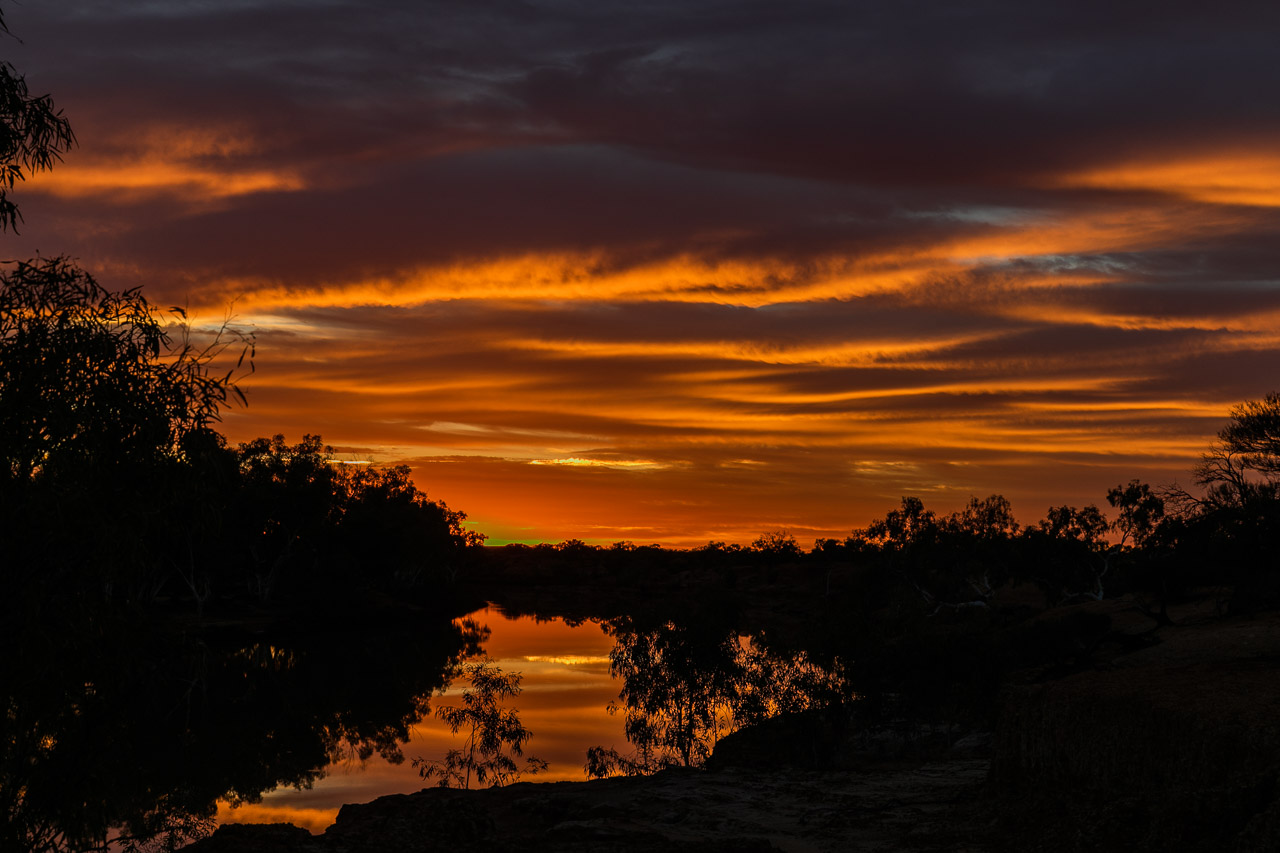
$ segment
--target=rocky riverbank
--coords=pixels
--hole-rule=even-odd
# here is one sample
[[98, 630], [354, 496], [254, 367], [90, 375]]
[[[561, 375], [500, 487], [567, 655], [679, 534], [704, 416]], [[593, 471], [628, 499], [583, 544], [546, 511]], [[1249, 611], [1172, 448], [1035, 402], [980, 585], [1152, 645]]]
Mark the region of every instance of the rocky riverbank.
[[956, 757], [911, 768], [824, 772], [784, 769], [767, 773], [739, 768], [714, 772], [668, 771], [649, 777], [554, 783], [521, 783], [503, 788], [474, 791], [427, 789], [416, 794], [382, 797], [368, 804], [343, 807], [335, 824], [319, 837], [291, 827], [224, 826], [211, 838], [188, 849], [193, 853], [225, 851], [320, 853], [386, 853], [437, 849], [467, 853], [483, 851], [724, 851], [795, 851], [988, 849], [972, 843], [983, 828], [964, 818], [964, 804], [976, 799], [987, 775], [988, 760]]

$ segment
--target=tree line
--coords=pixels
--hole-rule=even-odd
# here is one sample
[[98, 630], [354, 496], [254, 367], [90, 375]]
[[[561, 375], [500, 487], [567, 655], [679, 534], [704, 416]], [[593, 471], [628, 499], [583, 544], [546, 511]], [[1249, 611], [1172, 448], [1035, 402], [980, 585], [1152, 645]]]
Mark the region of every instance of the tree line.
[[[599, 547], [579, 541], [488, 549], [473, 571], [501, 593], [507, 612], [571, 612], [604, 619], [619, 641], [611, 667], [626, 684], [619, 710], [625, 709], [633, 755], [597, 750], [589, 763], [592, 773], [639, 772], [669, 763], [700, 764], [719, 735], [725, 707], [731, 721], [746, 720], [735, 704], [751, 693], [734, 674], [750, 673], [739, 638], [750, 636], [791, 660], [800, 652], [822, 672], [839, 673], [844, 690], [827, 697], [822, 725], [842, 726], [850, 714], [870, 725], [904, 719], [992, 727], [1000, 688], [1012, 679], [1050, 678], [1104, 664], [1111, 656], [1151, 641], [1207, 602], [1222, 616], [1280, 607], [1280, 394], [1234, 406], [1231, 418], [1194, 468], [1189, 485], [1154, 486], [1135, 479], [1107, 490], [1106, 507], [1054, 505], [1036, 523], [1021, 525], [1003, 496], [973, 498], [957, 512], [939, 513], [914, 496], [843, 538], [820, 539], [806, 550], [785, 530], [764, 534], [746, 546], [714, 541], [693, 549], [670, 549], [624, 542]], [[1120, 629], [1116, 613], [1141, 613]]]
[[1232, 606], [1246, 608], [1280, 603], [1280, 574], [1270, 556], [1280, 539], [1280, 393], [1232, 407], [1229, 421], [1191, 472], [1191, 487], [1178, 484], [1154, 485], [1135, 479], [1106, 491], [1107, 511], [1095, 504], [1051, 506], [1036, 523], [1021, 526], [1005, 496], [972, 497], [962, 509], [944, 515], [927, 508], [920, 497], [905, 496], [898, 506], [842, 538], [821, 538], [807, 550], [785, 529], [764, 533], [748, 545], [711, 541], [695, 549], [675, 550], [623, 541], [600, 547], [573, 538], [556, 544], [507, 546], [497, 560], [505, 577], [546, 574], [590, 580], [609, 575], [625, 578], [721, 570], [730, 583], [745, 573], [777, 577], [783, 567], [798, 581], [809, 568], [846, 563], [909, 592], [928, 613], [995, 607], [1010, 587], [1028, 585], [1039, 589], [1048, 607], [1134, 594], [1157, 621], [1167, 621], [1167, 605], [1202, 587], [1240, 587]]

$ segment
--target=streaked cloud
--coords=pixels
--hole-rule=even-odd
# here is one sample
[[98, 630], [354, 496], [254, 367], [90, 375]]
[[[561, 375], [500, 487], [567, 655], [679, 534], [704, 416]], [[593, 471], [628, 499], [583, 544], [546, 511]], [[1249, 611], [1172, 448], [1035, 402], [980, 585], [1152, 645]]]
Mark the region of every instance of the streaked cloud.
[[1185, 473], [1236, 401], [1268, 393], [1280, 371], [1280, 98], [1280, 66], [1272, 60], [1280, 10], [1253, 4], [1076, 4], [811, 2], [489, 3], [86, 3], [53, 0], [12, 8], [13, 62], [68, 111], [82, 143], [59, 168], [18, 188], [26, 225], [8, 253], [68, 252], [115, 288], [141, 285], [158, 305], [187, 305], [205, 324], [231, 310], [258, 332], [258, 371], [249, 383], [250, 408], [226, 416], [231, 437], [319, 432], [349, 461], [410, 462], [420, 482], [499, 540], [746, 541], [781, 526], [804, 538], [840, 534], [914, 493], [945, 509], [999, 491], [1030, 521], [1052, 503], [1101, 501], [1107, 487], [1136, 476], [1164, 483]]
[[1196, 201], [1214, 204], [1274, 207], [1280, 204], [1280, 156], [1273, 150], [1233, 150], [1229, 149], [1204, 155], [1154, 162], [1141, 160], [1113, 165], [1101, 166], [1085, 172], [1062, 175], [1060, 185], [1112, 190], [1131, 190], [1174, 194]]

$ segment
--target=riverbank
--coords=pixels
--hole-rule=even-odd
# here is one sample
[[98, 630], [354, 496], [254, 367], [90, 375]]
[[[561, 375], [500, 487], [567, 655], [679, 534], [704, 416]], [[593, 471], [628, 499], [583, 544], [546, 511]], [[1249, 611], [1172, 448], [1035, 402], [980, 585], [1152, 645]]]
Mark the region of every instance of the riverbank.
[[955, 758], [910, 768], [819, 772], [782, 768], [767, 773], [736, 768], [717, 771], [671, 770], [648, 777], [623, 777], [585, 782], [521, 783], [503, 788], [468, 791], [432, 788], [414, 794], [383, 797], [365, 805], [344, 806], [335, 824], [319, 837], [292, 827], [225, 826], [209, 839], [186, 849], [193, 853], [292, 851], [299, 853], [382, 852], [443, 849], [465, 853], [498, 850], [529, 851], [736, 851], [939, 850], [969, 843], [983, 821], [969, 819], [965, 805], [975, 802], [985, 781], [989, 762], [980, 758]]

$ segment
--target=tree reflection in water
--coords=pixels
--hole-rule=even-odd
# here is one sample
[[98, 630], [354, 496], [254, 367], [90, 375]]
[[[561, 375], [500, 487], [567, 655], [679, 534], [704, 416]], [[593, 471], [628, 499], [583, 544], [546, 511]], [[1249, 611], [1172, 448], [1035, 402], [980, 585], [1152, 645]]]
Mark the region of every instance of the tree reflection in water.
[[270, 629], [256, 634], [242, 629], [187, 631], [146, 621], [96, 614], [3, 628], [6, 645], [0, 667], [0, 850], [52, 852], [106, 849], [109, 838], [121, 849], [170, 849], [211, 830], [217, 799], [246, 803], [279, 786], [308, 787], [331, 759], [346, 755], [403, 761], [399, 748], [426, 711], [431, 694], [445, 685], [464, 656], [477, 652], [482, 636], [478, 627], [407, 615], [398, 621], [379, 614], [376, 629], [348, 616], [341, 623]]
[[[217, 801], [252, 802], [276, 787], [309, 787], [333, 760], [379, 756], [398, 763], [411, 729], [427, 713], [430, 697], [457, 675], [462, 661], [479, 653], [487, 631], [476, 624], [383, 613], [364, 619], [345, 614], [323, 624], [190, 629], [153, 621], [83, 612], [53, 614], [37, 610], [21, 625], [0, 625], [5, 648], [0, 675], [0, 851], [103, 850], [111, 837], [123, 848], [170, 848], [211, 830]], [[851, 698], [842, 669], [784, 645], [762, 631], [741, 637], [732, 620], [624, 616], [602, 623], [613, 642], [611, 670], [621, 689], [612, 711], [623, 717], [631, 754], [592, 749], [595, 774], [651, 772], [666, 766], [700, 766], [724, 734], [774, 715], [832, 705]]]
[[616, 643], [610, 656], [612, 674], [623, 681], [618, 701], [609, 707], [610, 713], [624, 713], [626, 737], [635, 749], [628, 755], [599, 745], [588, 750], [585, 770], [589, 777], [645, 774], [669, 767], [697, 767], [705, 764], [718, 740], [726, 734], [779, 714], [831, 707], [853, 698], [838, 660], [823, 667], [805, 651], [775, 647], [763, 631], [742, 637], [734, 627], [704, 619], [680, 623], [623, 616], [603, 624]]

